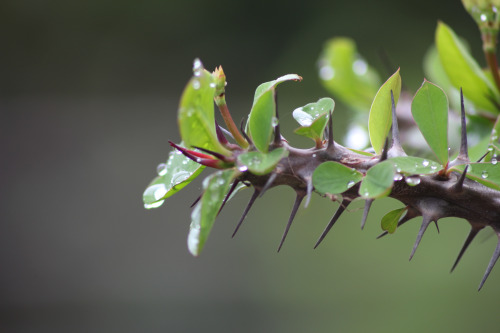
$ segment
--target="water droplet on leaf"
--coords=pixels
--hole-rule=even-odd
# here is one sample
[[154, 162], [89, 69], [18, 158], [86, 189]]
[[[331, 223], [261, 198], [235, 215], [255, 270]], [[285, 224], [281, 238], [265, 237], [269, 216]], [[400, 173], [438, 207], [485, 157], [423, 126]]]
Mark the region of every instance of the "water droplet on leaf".
[[399, 174], [401, 173], [396, 173], [393, 178], [394, 181], [399, 181], [403, 179], [403, 175]]
[[320, 68], [319, 73], [320, 78], [326, 81], [333, 79], [335, 75], [335, 73], [334, 69], [330, 66], [324, 66]]
[[157, 167], [157, 173], [159, 176], [163, 176], [164, 175], [167, 173], [167, 169], [166, 167], [168, 166], [164, 163], [160, 163]]
[[422, 163], [423, 166], [426, 167], [429, 165], [429, 161], [428, 160], [424, 160]]
[[415, 186], [419, 184], [420, 184], [421, 180], [420, 177], [416, 176], [412, 176], [405, 178], [406, 183], [410, 186]]
[[483, 179], [489, 178], [487, 177], [489, 176], [487, 171], [482, 171], [481, 176]]

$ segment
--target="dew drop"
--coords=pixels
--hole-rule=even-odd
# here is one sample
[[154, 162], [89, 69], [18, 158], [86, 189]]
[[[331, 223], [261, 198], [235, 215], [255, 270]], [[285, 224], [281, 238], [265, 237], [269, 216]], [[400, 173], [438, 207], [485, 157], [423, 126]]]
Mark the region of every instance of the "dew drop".
[[316, 154], [312, 154], [312, 156], [314, 159], [317, 155]]
[[367, 73], [368, 67], [367, 63], [364, 61], [360, 59], [359, 59], [353, 62], [352, 69], [355, 74], [361, 76]]
[[480, 19], [482, 22], [486, 22], [487, 20], [487, 15], [483, 14], [480, 15]]
[[241, 172], [246, 172], [248, 169], [249, 168], [245, 165], [242, 165], [237, 169]]
[[483, 179], [489, 178], [487, 177], [489, 176], [487, 171], [483, 170], [485, 171], [482, 171], [481, 176]]
[[495, 165], [499, 162], [498, 161], [496, 158], [493, 158], [491, 161], [492, 164]]
[[193, 80], [193, 83], [192, 84], [194, 89], [197, 90], [199, 89], [201, 85], [199, 81], [197, 80]]
[[350, 188], [355, 185], [355, 182], [354, 181], [350, 181], [347, 183], [347, 187]]
[[162, 176], [166, 174], [167, 172], [167, 165], [164, 163], [160, 163], [157, 167], [157, 174], [160, 176]]
[[150, 209], [160, 207], [164, 202], [164, 200], [160, 200], [162, 201], [158, 201], [150, 204], [144, 204], [144, 208], [146, 209]]
[[394, 181], [399, 181], [403, 179], [403, 175], [399, 174], [401, 173], [396, 173], [393, 178]]
[[272, 126], [274, 127], [278, 125], [279, 121], [277, 117], [273, 117], [272, 120]]
[[202, 161], [201, 158], [196, 158], [196, 162], [199, 163]]
[[410, 186], [415, 186], [419, 184], [420, 184], [421, 180], [420, 177], [416, 176], [412, 176], [405, 178], [406, 183]]
[[429, 161], [428, 160], [424, 160], [422, 163], [423, 166], [426, 167], [429, 165]]
[[488, 151], [491, 151], [489, 152], [493, 151], [493, 147], [489, 146], [491, 147], [488, 147]]
[[216, 85], [214, 82], [210, 83], [209, 87], [210, 86], [212, 88], [216, 88]]
[[319, 74], [320, 78], [326, 81], [333, 79], [335, 75], [335, 73], [334, 69], [330, 66], [322, 66], [319, 71]]
[[196, 58], [193, 63], [193, 72], [194, 76], [200, 76], [201, 74], [203, 69], [203, 65], [200, 59]]
[[432, 170], [436, 170], [437, 168], [437, 166], [433, 165], [431, 167]]

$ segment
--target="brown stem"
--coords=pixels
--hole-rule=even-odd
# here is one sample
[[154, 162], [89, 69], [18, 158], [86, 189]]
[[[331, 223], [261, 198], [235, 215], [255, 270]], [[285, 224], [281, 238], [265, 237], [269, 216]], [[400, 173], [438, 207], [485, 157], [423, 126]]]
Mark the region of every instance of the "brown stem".
[[496, 86], [498, 91], [500, 92], [500, 77], [498, 63], [496, 55], [496, 46], [497, 42], [496, 39], [496, 35], [489, 32], [483, 32], [482, 35], [483, 44], [483, 48], [488, 66], [493, 77]]
[[234, 122], [230, 114], [226, 103], [221, 104], [217, 103], [222, 116], [225, 123], [228, 128], [228, 129], [233, 136], [236, 142], [243, 148], [247, 148], [249, 145], [248, 143], [243, 136], [242, 136]]

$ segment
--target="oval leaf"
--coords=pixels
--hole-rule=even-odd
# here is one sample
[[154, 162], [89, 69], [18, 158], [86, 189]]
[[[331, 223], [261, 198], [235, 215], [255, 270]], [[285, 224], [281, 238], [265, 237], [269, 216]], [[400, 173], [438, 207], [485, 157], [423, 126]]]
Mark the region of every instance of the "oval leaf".
[[400, 78], [399, 68], [379, 89], [374, 99], [370, 109], [369, 120], [369, 131], [370, 141], [377, 155], [381, 153], [387, 136], [392, 124], [392, 112], [391, 89], [393, 92], [395, 103], [397, 105], [401, 89], [401, 76]]
[[222, 205], [222, 203], [228, 191], [234, 175], [234, 170], [225, 170], [223, 171], [219, 171], [206, 178], [203, 182], [203, 186], [204, 192], [200, 200], [196, 205], [192, 212], [191, 217], [192, 220], [188, 237], [188, 248], [192, 255], [198, 256], [201, 252], [212, 228], [217, 215]]
[[381, 228], [391, 234], [395, 232], [399, 221], [402, 216], [405, 212], [407, 207], [403, 207], [405, 208], [402, 208], [391, 211], [384, 216], [381, 221]]
[[288, 156], [288, 151], [284, 148], [277, 148], [267, 154], [255, 151], [251, 152], [244, 153], [238, 156], [238, 162], [240, 171], [244, 167], [254, 174], [259, 175], [263, 175], [267, 174], [273, 170], [282, 158]]
[[293, 111], [293, 116], [298, 123], [302, 126], [294, 131], [297, 134], [308, 137], [316, 141], [323, 141], [323, 134], [329, 118], [330, 112], [334, 110], [335, 104], [331, 98], [322, 98], [315, 103], [311, 103], [304, 106]]
[[462, 88], [464, 96], [475, 104], [479, 108], [498, 114], [499, 112], [497, 106], [500, 101], [500, 97], [492, 83], [483, 72], [481, 68], [468, 52], [451, 28], [442, 22], [439, 22], [436, 31], [436, 44], [442, 64], [451, 82], [457, 89]]
[[364, 59], [358, 54], [355, 43], [352, 39], [340, 37], [329, 40], [324, 46], [322, 54], [319, 60], [319, 76], [324, 87], [343, 102], [348, 105], [360, 111], [365, 111], [369, 108], [374, 97], [380, 85], [380, 78], [374, 69], [370, 67]]
[[383, 197], [389, 195], [393, 185], [393, 181], [395, 173], [394, 167], [390, 161], [385, 161], [375, 165], [368, 170], [365, 177], [362, 182], [360, 186], [359, 193], [363, 199], [371, 198], [378, 198]]
[[182, 95], [179, 107], [178, 115], [178, 119], [180, 134], [183, 141], [187, 147], [197, 146], [227, 155], [231, 154], [218, 141], [215, 129], [214, 108], [214, 100], [215, 86], [213, 78], [211, 74], [203, 68], [200, 61], [195, 59], [195, 65], [194, 74], [188, 83]]
[[412, 101], [411, 110], [413, 117], [420, 130], [430, 147], [436, 155], [438, 159], [444, 166], [448, 161], [448, 100], [446, 95], [442, 89], [436, 85], [428, 81], [424, 80], [423, 84], [416, 93]]
[[[143, 195], [143, 200], [145, 208], [149, 209], [161, 206], [164, 200], [181, 190], [199, 175], [205, 167], [197, 163], [186, 157], [177, 150], [173, 150], [169, 154], [166, 165], [159, 166], [158, 175], [147, 187]], [[182, 142], [179, 146], [185, 146]]]
[[336, 162], [324, 162], [315, 169], [312, 176], [313, 185], [318, 192], [322, 194], [336, 194], [343, 193], [361, 180], [363, 176], [361, 173], [354, 169], [345, 166]]
[[291, 80], [298, 81], [303, 79], [295, 74], [288, 74], [273, 81], [267, 82], [262, 84], [256, 89], [252, 108], [249, 117], [247, 125], [252, 139], [256, 148], [260, 151], [266, 153], [268, 150], [271, 137], [273, 130], [273, 119], [276, 115], [275, 90], [276, 87], [279, 83]]
[[406, 174], [415, 175], [433, 174], [439, 172], [443, 168], [442, 165], [434, 161], [417, 157], [406, 156], [404, 157], [398, 157], [392, 158], [388, 160], [392, 163], [397, 173], [402, 173]]

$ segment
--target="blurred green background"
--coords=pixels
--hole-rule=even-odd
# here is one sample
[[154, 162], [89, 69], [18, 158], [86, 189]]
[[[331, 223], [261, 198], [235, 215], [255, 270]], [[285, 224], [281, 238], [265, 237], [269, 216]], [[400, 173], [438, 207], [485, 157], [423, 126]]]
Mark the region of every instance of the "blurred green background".
[[[295, 195], [288, 189], [272, 189], [257, 203], [234, 240], [230, 236], [251, 192], [243, 192], [230, 202], [218, 219], [202, 256], [195, 259], [188, 254], [186, 242], [191, 204], [201, 190], [198, 181], [156, 210], [145, 211], [141, 202], [142, 192], [169, 151], [167, 140], [179, 141], [176, 125], [176, 107], [196, 56], [210, 69], [222, 64], [228, 78], [227, 101], [237, 120], [249, 112], [255, 86], [289, 72], [304, 76], [302, 83], [287, 84], [279, 89], [281, 123], [286, 136], [294, 143], [292, 109], [328, 95], [317, 79], [316, 64], [323, 42], [334, 36], [354, 37], [362, 54], [386, 76], [379, 54], [385, 52], [394, 66], [400, 66], [404, 84], [413, 92], [423, 82], [422, 57], [432, 42], [437, 19], [443, 20], [468, 41], [480, 60], [479, 33], [458, 0], [384, 1], [200, 1], [120, 1], [112, 0], [62, 1], [4, 0], [0, 5], [2, 51], [0, 55], [0, 188], [0, 331], [5, 332], [428, 332], [498, 332], [499, 314], [500, 271], [496, 267], [480, 294], [476, 290], [497, 240], [481, 233], [452, 276], [448, 273], [470, 228], [466, 222], [452, 219], [442, 221], [440, 235], [431, 227], [411, 264], [407, 259], [419, 226], [416, 220], [386, 239], [374, 240], [380, 231], [379, 222], [385, 211], [401, 204], [388, 198], [376, 202], [364, 232], [359, 230], [362, 203], [343, 216], [318, 250], [311, 249], [338, 204], [314, 196], [309, 208], [300, 210], [281, 253], [275, 253]], [[349, 110], [338, 104], [333, 118], [339, 138], [349, 119]]]

